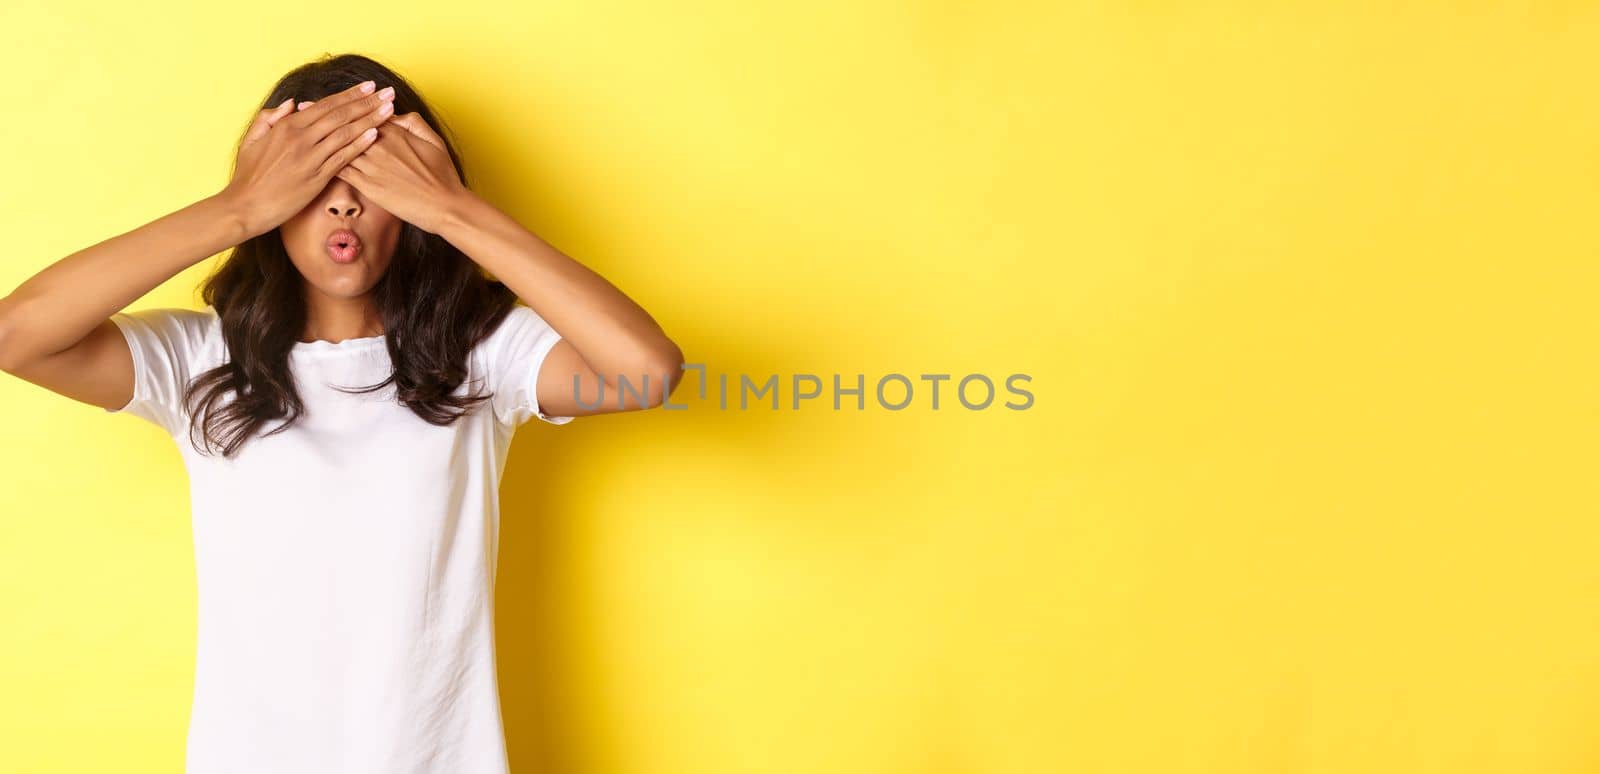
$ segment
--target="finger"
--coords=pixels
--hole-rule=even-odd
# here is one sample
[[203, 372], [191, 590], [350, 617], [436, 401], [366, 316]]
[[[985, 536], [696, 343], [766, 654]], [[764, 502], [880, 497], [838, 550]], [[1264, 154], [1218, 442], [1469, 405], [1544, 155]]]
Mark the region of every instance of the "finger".
[[[322, 156], [330, 156], [351, 142], [366, 130], [371, 129], [375, 132], [388, 118], [392, 112], [392, 102], [382, 100], [377, 108], [348, 122], [336, 127], [314, 147], [313, 153]], [[366, 104], [363, 102], [356, 105]]]
[[358, 189], [362, 189], [369, 184], [370, 179], [364, 172], [352, 165], [347, 165], [335, 173], [335, 177], [345, 181], [353, 185]]
[[352, 141], [337, 150], [319, 167], [319, 175], [337, 174], [339, 171], [365, 151], [377, 137], [377, 129], [372, 126], [363, 131]]
[[274, 125], [293, 112], [293, 98], [291, 97], [269, 112], [266, 117], [268, 125]]
[[[363, 152], [348, 162], [346, 166], [349, 168], [355, 169], [367, 175], [371, 175], [374, 171], [374, 161], [370, 152]], [[368, 150], [377, 146], [376, 140]]]
[[375, 174], [386, 156], [391, 152], [385, 143], [406, 142], [403, 131], [395, 127], [389, 127], [386, 123], [377, 127], [377, 134], [374, 140], [367, 149], [348, 162], [348, 166], [354, 167], [370, 177]]
[[401, 126], [413, 135], [438, 147], [442, 150], [445, 146], [443, 141], [416, 111], [390, 117], [389, 122]]
[[375, 89], [375, 81], [367, 80], [336, 93], [323, 98], [300, 109], [292, 119], [296, 126], [303, 127], [313, 124], [333, 109], [369, 96]]
[[247, 131], [242, 145], [247, 145], [265, 135], [270, 128], [274, 124], [289, 112], [287, 108], [293, 103], [293, 99], [289, 98], [274, 108], [264, 109], [258, 112]]
[[[386, 119], [388, 115], [392, 114], [394, 89], [386, 88], [378, 92], [331, 108], [305, 131], [318, 142], [332, 134], [341, 127], [354, 122], [359, 122], [374, 111], [382, 112], [380, 119]], [[302, 112], [309, 113], [317, 109], [315, 105]]]

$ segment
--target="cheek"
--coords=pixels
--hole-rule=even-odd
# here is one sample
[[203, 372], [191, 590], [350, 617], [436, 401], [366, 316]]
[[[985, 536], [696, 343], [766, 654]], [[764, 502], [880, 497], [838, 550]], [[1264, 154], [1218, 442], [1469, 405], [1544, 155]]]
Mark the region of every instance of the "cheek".
[[387, 233], [391, 230], [398, 230], [401, 222], [398, 217], [374, 205], [369, 204], [362, 217], [377, 233]]
[[305, 238], [308, 229], [307, 225], [309, 220], [303, 212], [292, 217], [279, 225], [279, 231], [286, 246], [294, 243]]
[[375, 230], [384, 244], [391, 246], [397, 245], [401, 236], [403, 223], [398, 218], [390, 218], [388, 221], [382, 224]]

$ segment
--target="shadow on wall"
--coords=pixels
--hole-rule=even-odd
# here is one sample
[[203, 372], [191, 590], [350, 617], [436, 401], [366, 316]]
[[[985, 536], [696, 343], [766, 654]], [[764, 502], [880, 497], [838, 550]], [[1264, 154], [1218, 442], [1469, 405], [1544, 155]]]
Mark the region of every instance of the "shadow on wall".
[[[616, 451], [647, 443], [665, 448], [715, 448], [720, 458], [780, 460], [795, 443], [817, 450], [820, 444], [845, 446], [854, 442], [850, 433], [804, 434], [804, 423], [794, 421], [791, 412], [760, 409], [737, 411], [737, 393], [730, 388], [730, 409], [717, 409], [716, 373], [785, 374], [785, 364], [801, 360], [800, 341], [760, 335], [741, 341], [716, 339], [741, 328], [702, 320], [703, 329], [674, 335], [691, 363], [705, 363], [710, 377], [706, 401], [698, 399], [698, 378], [690, 373], [671, 398], [689, 408], [583, 417], [558, 428], [534, 419], [517, 432], [501, 487], [501, 533], [496, 594], [498, 666], [508, 751], [514, 771], [574, 774], [608, 769], [604, 750], [588, 748], [600, 730], [581, 726], [592, 714], [599, 686], [584, 683], [594, 674], [594, 659], [580, 657], [587, 632], [572, 631], [570, 622], [605, 617], [583, 608], [593, 596], [581, 588], [586, 570], [571, 559], [588, 553], [580, 543], [585, 533], [574, 526], [593, 521], [592, 487], [606, 485], [607, 478], [627, 487], [628, 473], [615, 467]], [[668, 518], [694, 507], [683, 493], [657, 487], [644, 496], [665, 505], [640, 518]], [[781, 497], [804, 481], [782, 480], [782, 464], [773, 464], [766, 480], [745, 481], [739, 486]]]

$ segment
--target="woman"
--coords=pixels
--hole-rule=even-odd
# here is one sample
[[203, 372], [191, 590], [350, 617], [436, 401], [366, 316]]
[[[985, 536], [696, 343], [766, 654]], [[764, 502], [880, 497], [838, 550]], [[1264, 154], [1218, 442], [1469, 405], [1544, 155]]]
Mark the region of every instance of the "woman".
[[[503, 772], [507, 769], [495, 670], [493, 596], [499, 520], [498, 486], [514, 431], [532, 417], [560, 425], [577, 416], [654, 407], [666, 401], [681, 371], [683, 355], [648, 314], [598, 275], [557, 251], [469, 190], [457, 153], [426, 104], [401, 76], [367, 57], [343, 54], [300, 66], [280, 80], [241, 139], [231, 180], [220, 192], [138, 228], [70, 255], [33, 276], [0, 302], [0, 367], [64, 396], [157, 423], [178, 441], [190, 478], [199, 599], [196, 679], [187, 744], [187, 772]], [[118, 310], [187, 267], [231, 246], [233, 250], [202, 286], [205, 309]]]

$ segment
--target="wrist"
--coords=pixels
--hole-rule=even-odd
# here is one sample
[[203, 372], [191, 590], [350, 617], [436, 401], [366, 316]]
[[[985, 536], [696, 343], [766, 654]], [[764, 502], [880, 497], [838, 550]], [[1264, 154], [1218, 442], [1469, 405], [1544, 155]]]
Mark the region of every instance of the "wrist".
[[462, 187], [453, 196], [449, 197], [440, 209], [439, 220], [433, 232], [449, 241], [470, 224], [478, 221], [474, 214], [477, 209], [486, 203], [470, 189]]
[[255, 209], [245, 197], [231, 188], [226, 188], [207, 199], [218, 209], [221, 217], [227, 221], [232, 233], [237, 237], [235, 244], [241, 243], [270, 229], [260, 227], [259, 219], [254, 216]]

